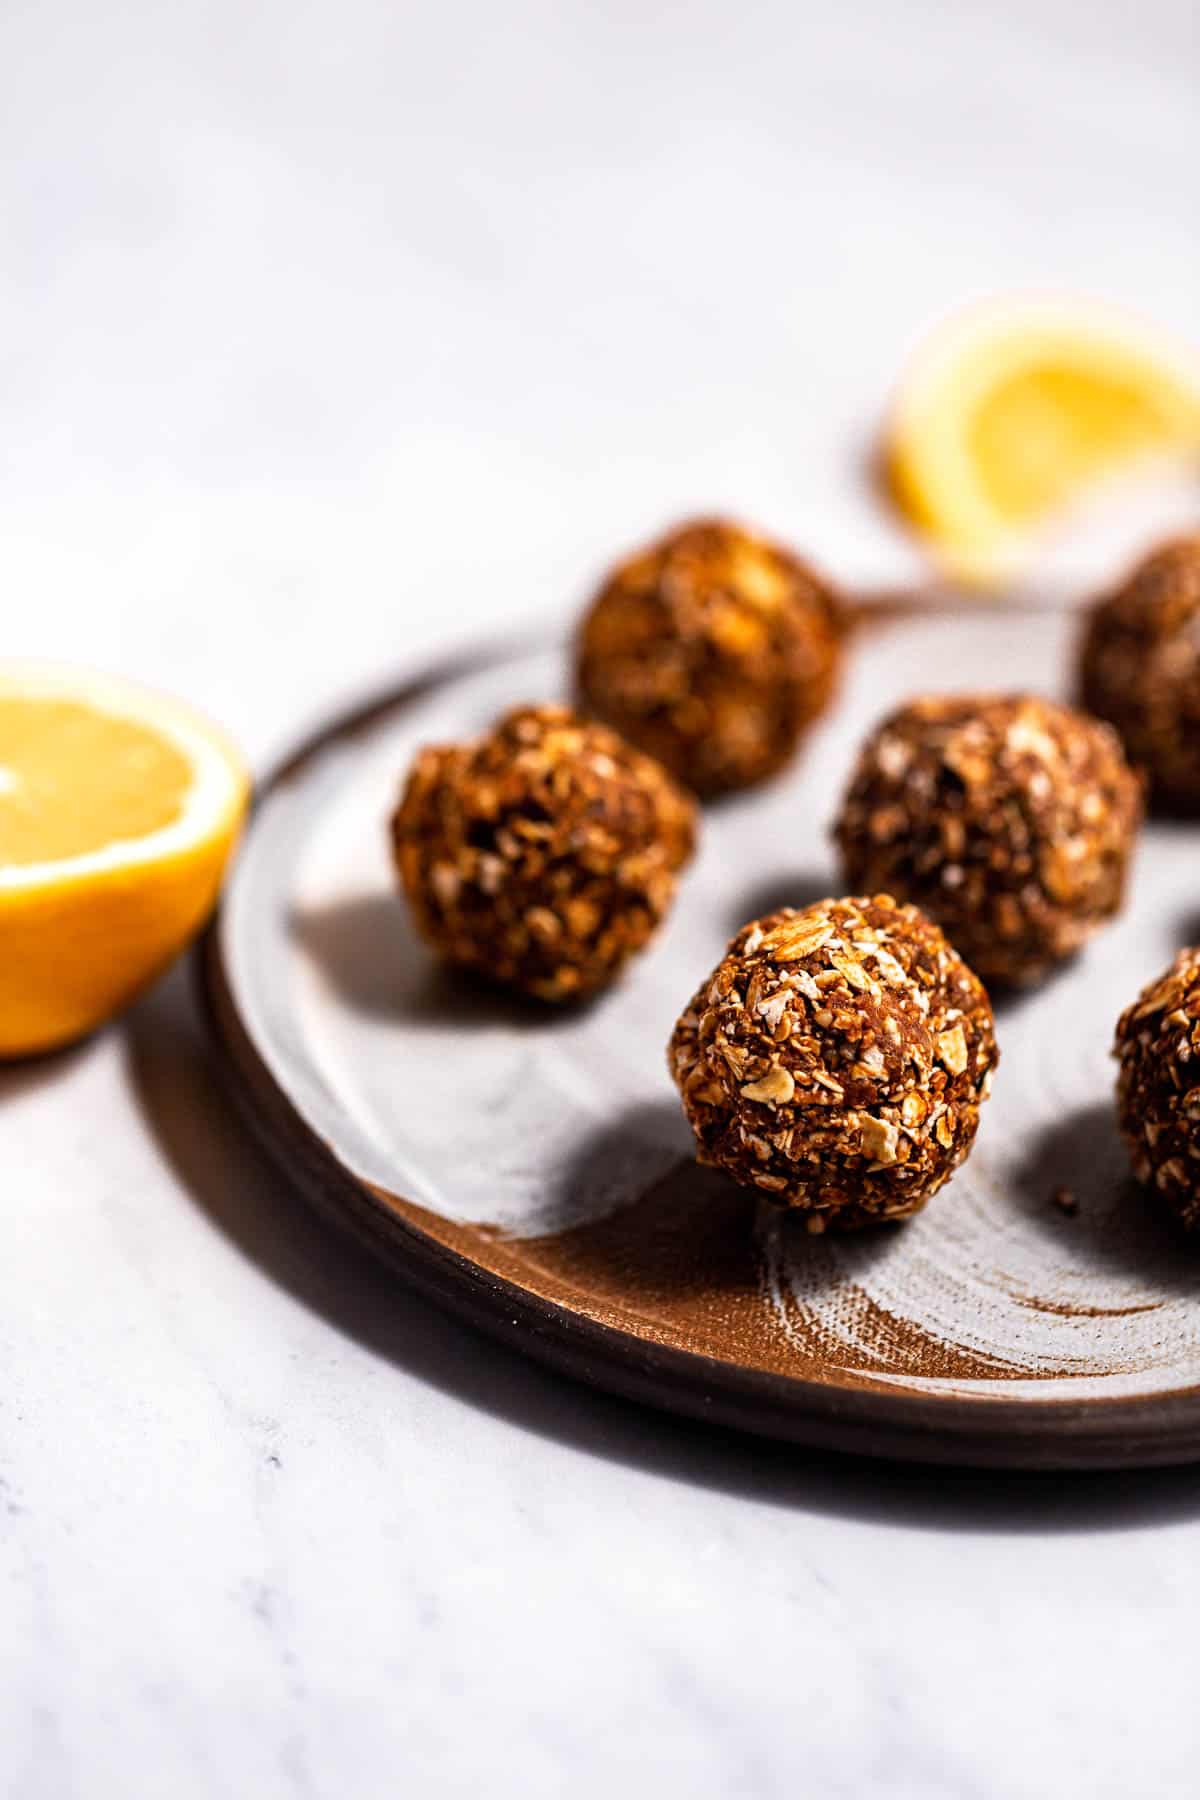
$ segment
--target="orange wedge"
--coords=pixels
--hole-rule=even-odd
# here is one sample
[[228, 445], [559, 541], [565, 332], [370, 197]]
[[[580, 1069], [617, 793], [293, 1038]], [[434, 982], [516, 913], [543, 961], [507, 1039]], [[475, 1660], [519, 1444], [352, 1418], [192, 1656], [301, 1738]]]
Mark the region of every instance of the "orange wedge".
[[88, 1032], [124, 1005], [182, 949], [210, 913], [247, 805], [250, 784], [240, 757], [212, 726], [178, 703], [107, 676], [53, 665], [0, 663], [0, 1056], [13, 1057], [59, 1046]]
[[885, 444], [888, 484], [905, 513], [929, 539], [950, 574], [983, 584], [1010, 575], [1026, 551], [1033, 529], [1098, 481], [1144, 464], [1200, 453], [1200, 371], [1181, 354], [1167, 355], [1152, 335], [1108, 314], [1064, 303], [1028, 302], [978, 308], [943, 327], [909, 365], [898, 392]]

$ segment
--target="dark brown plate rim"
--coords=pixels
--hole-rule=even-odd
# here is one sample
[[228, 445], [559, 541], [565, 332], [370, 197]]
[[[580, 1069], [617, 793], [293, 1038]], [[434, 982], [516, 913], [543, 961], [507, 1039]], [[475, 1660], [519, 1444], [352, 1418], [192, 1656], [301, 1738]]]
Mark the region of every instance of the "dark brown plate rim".
[[[436, 1241], [397, 1212], [350, 1170], [308, 1123], [259, 1052], [238, 1007], [223, 954], [219, 911], [200, 940], [196, 967], [202, 1006], [229, 1094], [254, 1135], [306, 1199], [429, 1298], [508, 1347], [601, 1390], [681, 1415], [792, 1443], [892, 1459], [954, 1465], [1059, 1470], [1172, 1465], [1200, 1460], [1200, 1387], [1151, 1396], [1026, 1400], [899, 1393], [780, 1375], [660, 1344], [543, 1298]], [[257, 806], [332, 741], [357, 736], [379, 719], [410, 707], [435, 689], [537, 646], [509, 641], [447, 660], [344, 710], [304, 738], [257, 787]]]

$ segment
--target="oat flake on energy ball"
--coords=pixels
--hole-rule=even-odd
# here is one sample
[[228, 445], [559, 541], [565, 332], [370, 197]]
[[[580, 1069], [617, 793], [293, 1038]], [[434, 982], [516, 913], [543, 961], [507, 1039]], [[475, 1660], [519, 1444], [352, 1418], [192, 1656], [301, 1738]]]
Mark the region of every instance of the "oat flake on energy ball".
[[474, 743], [425, 748], [419, 754], [392, 822], [393, 850], [403, 886], [422, 936], [443, 959], [547, 1001], [587, 997], [611, 981], [629, 957], [644, 946], [672, 904], [678, 872], [693, 854], [696, 804], [661, 767], [603, 726], [581, 720], [566, 707], [517, 707]]
[[1083, 705], [1117, 729], [1131, 762], [1144, 770], [1156, 797], [1169, 807], [1188, 812], [1200, 811], [1200, 533], [1167, 542], [1142, 561], [1120, 587], [1091, 607], [1080, 646], [1079, 683]]
[[864, 743], [834, 830], [848, 887], [886, 890], [925, 909], [985, 983], [1030, 986], [1076, 950], [1120, 909], [1142, 812], [1141, 789], [1111, 728], [1072, 709], [1032, 695], [965, 695], [916, 698], [887, 717]]
[[841, 665], [846, 613], [833, 588], [788, 549], [734, 523], [714, 519], [685, 525], [615, 568], [592, 603], [581, 628], [577, 654], [577, 683], [585, 706], [657, 759], [702, 797], [746, 787], [771, 776], [789, 760], [803, 731], [829, 702]]
[[1181, 952], [1167, 971], [1147, 986], [1118, 1021], [1114, 1050], [1119, 1062], [1118, 1087], [1118, 1118], [1138, 1180], [1153, 1189], [1187, 1229], [1200, 1231], [1200, 950], [1191, 947]]
[[802, 911], [783, 909], [744, 927], [680, 1017], [669, 1047], [669, 1064], [697, 1139], [699, 1156], [776, 1203], [807, 1213], [810, 1229], [849, 1228], [912, 1215], [945, 1183], [970, 1150], [997, 1057], [990, 1003], [982, 985], [938, 929], [916, 909], [879, 896], [821, 902]]

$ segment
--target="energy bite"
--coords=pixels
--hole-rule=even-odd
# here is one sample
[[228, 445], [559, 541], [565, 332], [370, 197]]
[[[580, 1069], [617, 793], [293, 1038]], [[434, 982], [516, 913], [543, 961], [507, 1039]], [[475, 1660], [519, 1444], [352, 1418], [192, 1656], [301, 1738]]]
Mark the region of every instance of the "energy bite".
[[427, 748], [420, 751], [391, 824], [395, 863], [418, 929], [440, 958], [550, 1002], [588, 997], [611, 981], [628, 958], [644, 946], [673, 903], [677, 875], [695, 848], [695, 804], [663, 768], [603, 726], [585, 721], [563, 706], [528, 706], [512, 711], [476, 742]]
[[803, 731], [827, 705], [840, 669], [845, 613], [833, 589], [788, 549], [736, 524], [713, 519], [684, 525], [613, 570], [582, 622], [577, 652], [577, 686], [587, 708], [653, 756], [702, 797], [745, 788], [775, 773], [790, 758]]
[[1172, 809], [1200, 812], [1200, 537], [1199, 533], [1166, 542], [1139, 564], [1120, 588], [1096, 602], [1089, 612], [1079, 655], [1079, 688], [1084, 706], [1117, 729], [1131, 763], [1145, 770], [1154, 795]]
[[1111, 728], [1070, 708], [1027, 695], [919, 697], [884, 720], [863, 746], [834, 830], [847, 885], [860, 890], [884, 889], [925, 909], [984, 981], [1001, 985], [1031, 985], [1076, 950], [1120, 909], [1142, 812], [1141, 789]]
[[1113, 1051], [1119, 1062], [1117, 1093], [1119, 1121], [1137, 1179], [1155, 1190], [1186, 1229], [1200, 1231], [1200, 948], [1184, 949], [1166, 972], [1148, 985], [1119, 1019]]
[[698, 1156], [774, 1202], [805, 1213], [809, 1229], [852, 1228], [913, 1215], [947, 1180], [971, 1148], [998, 1054], [987, 992], [936, 926], [915, 908], [881, 895], [782, 909], [744, 927], [679, 1019], [669, 1046], [669, 1064], [698, 1144]]

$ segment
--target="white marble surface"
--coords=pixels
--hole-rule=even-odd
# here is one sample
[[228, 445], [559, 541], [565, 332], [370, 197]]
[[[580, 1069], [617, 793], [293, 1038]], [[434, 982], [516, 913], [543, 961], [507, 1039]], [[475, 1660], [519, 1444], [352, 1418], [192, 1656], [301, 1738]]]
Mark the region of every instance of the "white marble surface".
[[[687, 506], [726, 503], [787, 531], [848, 578], [908, 579], [916, 560], [870, 499], [862, 449], [903, 346], [939, 308], [994, 288], [1062, 286], [1098, 293], [1194, 335], [1200, 300], [1196, 21], [1191, 0], [965, 0], [958, 6], [555, 4], [90, 6], [79, 0], [0, 13], [0, 563], [6, 651], [83, 656], [175, 687], [224, 717], [261, 762], [307, 712], [446, 641], [570, 602], [610, 550]], [[312, 1222], [233, 1126], [215, 1091], [184, 979], [174, 976], [122, 1026], [60, 1060], [0, 1075], [0, 1790], [21, 1800], [498, 1794], [890, 1795], [959, 1800], [1195, 1793], [1200, 1478], [1189, 1472], [1080, 1481], [932, 1475], [841, 1463], [710, 1435], [582, 1392], [478, 1341], [416, 1301]], [[1078, 532], [1062, 553], [1082, 568], [1094, 540]]]

